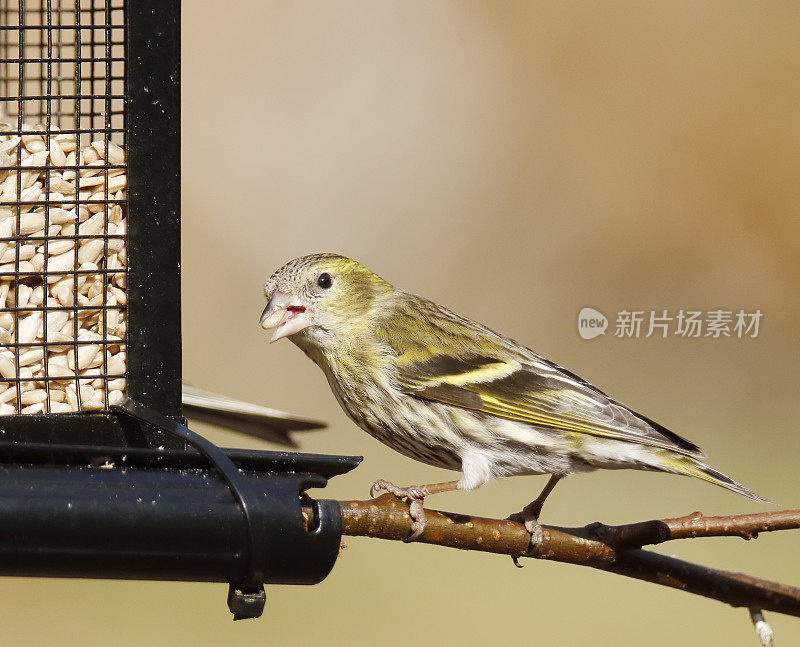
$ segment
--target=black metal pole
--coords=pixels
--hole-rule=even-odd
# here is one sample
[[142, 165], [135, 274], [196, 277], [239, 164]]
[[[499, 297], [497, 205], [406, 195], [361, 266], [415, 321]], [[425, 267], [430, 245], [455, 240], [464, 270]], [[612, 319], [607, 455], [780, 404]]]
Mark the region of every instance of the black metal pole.
[[126, 4], [126, 140], [128, 171], [128, 289], [127, 396], [173, 420], [181, 420], [180, 248], [180, 0], [137, 0]]
[[[75, 461], [81, 448], [45, 446], [16, 446], [11, 464], [0, 465], [0, 571], [2, 575], [235, 582], [247, 577], [250, 566], [248, 529], [239, 503], [217, 470], [200, 466], [206, 461], [194, 451], [138, 449], [107, 448], [107, 462], [99, 464], [101, 448], [83, 448], [95, 456], [92, 467], [61, 463]], [[329, 476], [348, 471], [360, 462], [356, 457], [333, 457], [283, 453], [233, 451], [229, 455], [243, 470], [242, 474], [263, 496], [264, 527], [269, 531], [256, 549], [262, 552], [264, 583], [311, 584], [321, 581], [334, 565], [340, 547], [341, 519], [337, 501], [316, 500], [315, 526], [305, 530], [301, 516], [300, 493], [310, 487], [324, 487]]]

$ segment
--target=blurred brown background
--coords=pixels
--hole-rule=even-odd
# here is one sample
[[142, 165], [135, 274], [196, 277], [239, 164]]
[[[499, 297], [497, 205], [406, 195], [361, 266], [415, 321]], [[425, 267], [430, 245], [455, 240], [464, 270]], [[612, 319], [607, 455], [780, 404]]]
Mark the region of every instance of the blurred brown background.
[[[257, 324], [266, 276], [289, 258], [310, 252], [335, 251], [355, 257], [389, 280], [505, 332], [582, 375], [613, 395], [701, 445], [716, 466], [784, 507], [798, 507], [798, 314], [800, 214], [800, 13], [794, 1], [624, 2], [215, 2], [195, 0], [183, 2], [183, 306], [185, 378], [199, 387], [331, 421], [328, 430], [301, 438], [306, 451], [364, 454], [364, 465], [317, 495], [362, 499], [377, 476], [404, 484], [445, 480], [449, 475], [398, 456], [355, 427], [339, 410], [321, 372], [288, 341], [269, 346]], [[222, 585], [4, 580], [4, 639], [9, 644], [221, 645], [242, 641], [268, 645], [587, 644], [641, 645], [756, 644], [746, 611], [587, 569], [530, 561], [518, 571], [507, 558], [352, 538], [332, 574], [317, 588], [270, 587], [264, 619], [232, 624]], [[698, 481], [627, 471], [578, 476], [559, 487], [544, 512], [549, 523], [623, 522], [700, 511], [712, 514], [748, 512], [766, 508]], [[612, 317], [619, 309], [760, 309], [765, 313], [758, 339], [579, 339], [576, 312], [588, 304]], [[662, 549], [706, 564], [800, 585], [796, 533], [773, 533], [751, 543], [727, 538], [676, 543]], [[478, 492], [441, 495], [432, 506], [503, 517], [535, 497], [546, 478], [528, 477], [493, 483]], [[800, 621], [768, 613], [781, 646], [800, 641]], [[267, 446], [201, 427], [219, 444]]]

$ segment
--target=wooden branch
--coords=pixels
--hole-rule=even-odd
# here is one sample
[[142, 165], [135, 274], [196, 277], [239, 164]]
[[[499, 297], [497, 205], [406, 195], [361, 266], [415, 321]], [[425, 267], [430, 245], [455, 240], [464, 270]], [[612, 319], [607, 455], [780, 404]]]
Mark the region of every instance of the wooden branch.
[[733, 516], [705, 517], [699, 511], [680, 518], [649, 521], [617, 526], [609, 526], [599, 523], [592, 524], [583, 529], [573, 529], [578, 533], [582, 530], [588, 530], [592, 537], [618, 549], [637, 547], [678, 539], [725, 536], [738, 536], [747, 540], [757, 538], [760, 532], [793, 529], [800, 528], [800, 510], [781, 511]]
[[[704, 517], [699, 513], [676, 519], [657, 520], [621, 526], [592, 525], [575, 529], [543, 526], [542, 538], [534, 552], [530, 550], [530, 536], [524, 526], [512, 521], [483, 518], [426, 509], [427, 525], [418, 541], [465, 550], [474, 550], [518, 557], [529, 557], [587, 566], [681, 590], [721, 601], [736, 607], [772, 611], [800, 617], [800, 589], [746, 575], [709, 568], [655, 553], [632, 547], [683, 538], [721, 536], [755, 537], [758, 532], [800, 528], [800, 510], [727, 517]], [[389, 493], [372, 500], [340, 502], [344, 535], [404, 540], [412, 530], [407, 504]]]

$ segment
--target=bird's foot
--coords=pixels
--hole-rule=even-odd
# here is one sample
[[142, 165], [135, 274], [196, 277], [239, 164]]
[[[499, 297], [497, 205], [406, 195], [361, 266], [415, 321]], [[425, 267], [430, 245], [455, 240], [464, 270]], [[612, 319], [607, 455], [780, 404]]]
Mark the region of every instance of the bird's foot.
[[[508, 520], [523, 524], [530, 535], [530, 544], [528, 549], [529, 553], [538, 554], [542, 547], [544, 539], [544, 530], [538, 520], [542, 506], [538, 501], [534, 501], [518, 512], [511, 515], [506, 519]], [[523, 566], [519, 564], [517, 557], [511, 557], [515, 565], [520, 568]]]
[[423, 505], [425, 496], [430, 493], [425, 486], [419, 486], [399, 487], [383, 479], [379, 479], [374, 483], [370, 489], [370, 496], [374, 498], [378, 491], [385, 490], [401, 499], [406, 499], [409, 503], [409, 513], [412, 519], [411, 534], [403, 540], [406, 542], [412, 542], [419, 538], [425, 528], [426, 522], [426, 517]]
[[541, 513], [542, 505], [538, 500], [527, 505], [519, 512], [510, 515], [507, 519], [518, 523], [522, 523], [531, 535], [532, 539], [537, 538], [540, 542], [543, 537], [543, 529], [538, 520]]

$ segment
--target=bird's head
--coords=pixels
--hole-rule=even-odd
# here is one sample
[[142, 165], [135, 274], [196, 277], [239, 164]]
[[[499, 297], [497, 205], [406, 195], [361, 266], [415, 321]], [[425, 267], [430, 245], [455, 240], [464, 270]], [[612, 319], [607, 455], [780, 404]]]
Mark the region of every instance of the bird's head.
[[261, 316], [260, 325], [266, 330], [273, 331], [271, 342], [291, 336], [293, 341], [303, 340], [321, 348], [340, 339], [352, 338], [363, 326], [368, 324], [378, 309], [380, 300], [392, 293], [394, 287], [365, 267], [350, 259], [336, 254], [315, 254], [297, 258], [287, 263], [273, 274], [266, 283], [265, 292], [268, 303]]

